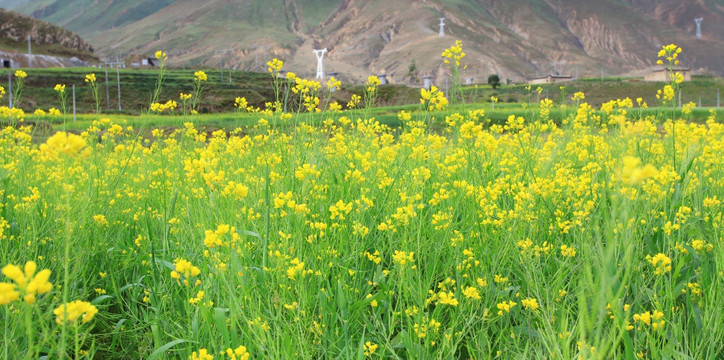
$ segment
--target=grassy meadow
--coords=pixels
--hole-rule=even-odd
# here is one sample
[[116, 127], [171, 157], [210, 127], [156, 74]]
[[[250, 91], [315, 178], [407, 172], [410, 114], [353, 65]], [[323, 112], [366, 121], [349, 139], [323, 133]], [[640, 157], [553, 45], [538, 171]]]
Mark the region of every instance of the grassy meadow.
[[[235, 100], [236, 113], [200, 115], [207, 75], [199, 70], [189, 80], [187, 99], [171, 100], [163, 96], [164, 74], [161, 70], [146, 111], [139, 118], [86, 114], [73, 123], [67, 115], [33, 114], [1, 106], [0, 153], [0, 358], [12, 359], [546, 359], [720, 359], [724, 349], [724, 253], [721, 224], [724, 211], [724, 128], [721, 111], [696, 108], [692, 103], [676, 108], [677, 75], [651, 96], [656, 103], [624, 97], [591, 107], [582, 91], [565, 95], [563, 107], [530, 87], [525, 105], [471, 104], [458, 100], [466, 89], [454, 81], [449, 98], [436, 88], [420, 91], [419, 104], [398, 108], [376, 107], [380, 81], [372, 75], [360, 93], [345, 103], [331, 101], [329, 88], [341, 86], [332, 78], [326, 84], [278, 74], [284, 64], [276, 59], [268, 63], [273, 90], [266, 108], [252, 107], [244, 97]], [[455, 79], [464, 56], [460, 43], [442, 53]], [[666, 45], [658, 56], [672, 65], [680, 49]], [[286, 113], [281, 104], [285, 97], [292, 106]]]

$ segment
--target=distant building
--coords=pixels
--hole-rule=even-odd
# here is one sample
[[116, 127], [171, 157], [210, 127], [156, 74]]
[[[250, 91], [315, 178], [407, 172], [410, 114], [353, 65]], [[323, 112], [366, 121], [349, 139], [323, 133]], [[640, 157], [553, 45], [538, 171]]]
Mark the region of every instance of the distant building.
[[528, 81], [529, 84], [538, 84], [555, 83], [571, 81], [573, 80], [573, 76], [569, 75], [548, 75], [534, 78]]
[[158, 59], [154, 57], [149, 57], [141, 55], [130, 55], [125, 58], [125, 63], [132, 67], [156, 67], [158, 63]]
[[12, 59], [0, 58], [0, 66], [3, 68], [19, 68], [19, 64], [18, 64], [14, 61]]
[[387, 75], [388, 74], [378, 74], [376, 75], [380, 81], [380, 85], [383, 85], [388, 84]]
[[426, 76], [422, 76], [423, 80], [423, 88], [427, 89], [425, 90], [430, 90], [432, 85], [432, 78], [434, 78], [430, 75], [424, 75]]
[[[669, 67], [655, 67], [648, 73], [644, 75], [644, 81], [661, 82], [667, 82], [671, 80], [669, 76], [670, 76]], [[684, 81], [691, 81], [691, 70], [690, 68], [674, 66], [671, 70], [682, 74], [684, 78]]]

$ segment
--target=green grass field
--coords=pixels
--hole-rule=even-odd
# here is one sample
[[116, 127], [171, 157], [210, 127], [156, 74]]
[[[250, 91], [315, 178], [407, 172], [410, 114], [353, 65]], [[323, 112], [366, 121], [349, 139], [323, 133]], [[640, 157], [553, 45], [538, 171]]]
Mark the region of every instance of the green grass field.
[[[724, 128], [721, 110], [674, 106], [675, 82], [664, 87], [659, 101], [646, 108], [622, 99], [593, 108], [579, 98], [558, 103], [536, 98], [523, 104], [459, 103], [437, 91], [421, 92], [414, 105], [373, 107], [383, 90], [370, 79], [355, 110], [315, 110], [324, 94], [315, 83], [299, 79], [289, 84], [288, 102], [312, 111], [284, 112], [281, 103], [238, 113], [182, 115], [83, 115], [77, 118], [24, 116], [0, 106], [0, 267], [0, 355], [7, 359], [417, 359], [719, 359], [724, 351], [724, 252], [721, 223], [724, 213]], [[192, 81], [169, 75], [167, 85]], [[203, 92], [202, 103], [213, 97]]]

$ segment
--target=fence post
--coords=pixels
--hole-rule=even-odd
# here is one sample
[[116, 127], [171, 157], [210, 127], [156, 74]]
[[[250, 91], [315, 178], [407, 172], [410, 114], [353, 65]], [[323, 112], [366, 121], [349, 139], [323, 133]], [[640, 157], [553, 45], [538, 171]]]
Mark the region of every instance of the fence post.
[[117, 61], [116, 65], [117, 71], [117, 81], [118, 101], [118, 110], [120, 111], [122, 110], [121, 105], [121, 90], [120, 77], [119, 64]]
[[75, 84], [73, 84], [72, 87], [73, 106], [73, 120], [75, 123], [76, 119], [76, 99]]
[[8, 96], [9, 102], [9, 108], [13, 108], [12, 88], [12, 73], [10, 72], [8, 72], [8, 83], [9, 91], [8, 89], [9, 98]]

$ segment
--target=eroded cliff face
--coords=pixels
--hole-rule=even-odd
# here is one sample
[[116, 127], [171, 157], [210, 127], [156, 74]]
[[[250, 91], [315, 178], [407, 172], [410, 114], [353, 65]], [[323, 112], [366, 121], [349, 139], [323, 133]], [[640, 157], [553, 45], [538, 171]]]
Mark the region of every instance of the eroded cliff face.
[[13, 42], [24, 43], [29, 35], [31, 36], [33, 45], [52, 45], [67, 48], [57, 50], [70, 53], [74, 50], [85, 53], [93, 53], [93, 47], [79, 36], [68, 30], [41, 20], [39, 20], [10, 11], [0, 9], [0, 36], [6, 44]]
[[675, 0], [659, 0], [655, 1], [643, 0], [628, 0], [632, 7], [642, 14], [656, 19], [665, 22], [691, 34], [695, 34], [696, 30], [695, 18], [702, 18], [702, 38], [712, 40], [717, 39], [721, 39], [724, 34], [724, 5], [721, 1], [703, 0], [691, 0], [687, 1]]
[[[584, 76], [613, 75], [642, 70], [655, 64], [657, 50], [664, 44], [677, 43], [690, 52], [683, 58], [692, 68], [706, 71], [724, 73], [720, 60], [714, 53], [724, 56], [724, 44], [716, 40], [695, 40], [693, 31], [677, 27], [678, 19], [688, 16], [681, 4], [647, 7], [635, 1], [630, 4], [613, 1], [582, 2], [573, 0], [549, 0], [536, 2], [525, 0], [480, 0], [476, 3], [461, 4], [444, 1], [359, 1], [349, 0], [337, 9], [313, 34], [297, 33], [305, 45], [293, 50], [290, 65], [313, 70], [316, 59], [309, 55], [312, 46], [329, 48], [328, 67], [354, 74], [360, 80], [370, 73], [390, 73], [394, 80], [402, 81], [413, 59], [421, 74], [432, 75], [437, 84], [449, 74], [440, 57], [441, 51], [458, 39], [463, 40], [468, 68], [462, 74], [480, 80], [492, 73], [500, 74], [503, 79], [519, 80], [550, 73]], [[438, 17], [446, 17], [446, 38], [438, 38]]]

